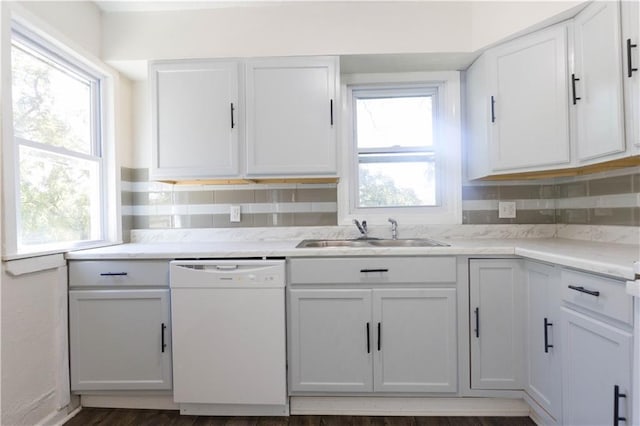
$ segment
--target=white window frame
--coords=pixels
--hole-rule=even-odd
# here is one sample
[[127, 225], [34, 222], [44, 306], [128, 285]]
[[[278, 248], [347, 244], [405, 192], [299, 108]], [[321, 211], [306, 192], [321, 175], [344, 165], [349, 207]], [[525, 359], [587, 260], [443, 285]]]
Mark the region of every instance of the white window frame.
[[[119, 174], [116, 169], [114, 103], [117, 79], [117, 74], [82, 49], [78, 47], [37, 18], [25, 11], [19, 5], [14, 5], [2, 16], [3, 22], [1, 27], [0, 42], [2, 53], [0, 72], [3, 86], [2, 109], [3, 122], [2, 131], [2, 159], [3, 201], [2, 218], [3, 231], [2, 260], [9, 260], [113, 244], [121, 242], [120, 217]], [[99, 196], [101, 212], [100, 237], [94, 240], [57, 243], [31, 247], [18, 247], [18, 213], [19, 205], [18, 154], [20, 145], [42, 147], [39, 143], [16, 138], [13, 131], [12, 84], [11, 56], [13, 32], [23, 39], [39, 47], [48, 54], [64, 61], [98, 79], [100, 98], [94, 108], [92, 120], [99, 120], [99, 126], [93, 126], [96, 153], [100, 157], [99, 162], [101, 187]], [[70, 154], [66, 149], [46, 146], [48, 152], [66, 155]]]
[[[460, 72], [449, 71], [444, 72], [393, 73], [387, 74], [355, 74], [342, 76], [343, 110], [343, 130], [341, 137], [340, 181], [338, 185], [338, 224], [343, 225], [351, 225], [354, 219], [365, 220], [370, 224], [379, 225], [387, 224], [387, 218], [392, 217], [402, 224], [462, 224], [461, 195], [461, 184], [462, 180], [461, 161]], [[434, 149], [436, 153], [437, 206], [362, 208], [357, 208], [358, 187], [358, 153], [356, 145], [353, 111], [354, 106], [354, 91], [368, 88], [386, 90], [398, 89], [405, 90], [415, 89], [424, 91], [430, 88], [436, 92], [434, 98]]]

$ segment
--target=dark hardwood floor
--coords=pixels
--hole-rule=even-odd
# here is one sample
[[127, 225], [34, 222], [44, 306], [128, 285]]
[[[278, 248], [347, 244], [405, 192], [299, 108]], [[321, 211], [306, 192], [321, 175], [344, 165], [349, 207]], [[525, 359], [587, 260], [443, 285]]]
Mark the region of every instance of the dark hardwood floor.
[[199, 416], [181, 416], [178, 411], [89, 408], [83, 408], [81, 412], [64, 425], [69, 426], [113, 425], [122, 426], [343, 426], [491, 426], [535, 426], [534, 422], [527, 417], [417, 417], [409, 416], [405, 417], [343, 416], [301, 416], [279, 417], [221, 417]]

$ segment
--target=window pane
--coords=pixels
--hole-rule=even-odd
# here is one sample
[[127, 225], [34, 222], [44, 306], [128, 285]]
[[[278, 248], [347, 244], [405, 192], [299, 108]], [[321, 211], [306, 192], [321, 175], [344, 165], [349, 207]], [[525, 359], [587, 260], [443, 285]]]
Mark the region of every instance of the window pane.
[[356, 98], [357, 148], [380, 148], [396, 146], [409, 147], [429, 147], [433, 145], [432, 117], [432, 96], [416, 96], [414, 97], [367, 98]]
[[90, 154], [92, 153], [91, 121], [91, 85], [89, 81], [53, 65], [37, 54], [14, 42], [12, 46], [12, 89], [15, 136], [32, 141], [64, 148], [75, 151]]
[[20, 145], [19, 219], [18, 246], [27, 246], [70, 242], [84, 240], [96, 240], [100, 238], [100, 195], [98, 162], [67, 157]]
[[436, 187], [435, 166], [434, 162], [368, 162], [359, 164], [359, 207], [386, 207], [435, 206], [437, 202], [436, 193]]

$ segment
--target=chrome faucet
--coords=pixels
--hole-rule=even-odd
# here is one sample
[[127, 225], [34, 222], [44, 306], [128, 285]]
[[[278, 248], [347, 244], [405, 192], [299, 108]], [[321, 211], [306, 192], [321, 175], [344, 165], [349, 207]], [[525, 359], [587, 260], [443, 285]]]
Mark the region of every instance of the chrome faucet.
[[391, 236], [393, 240], [397, 240], [397, 230], [398, 224], [396, 220], [392, 218], [388, 218], [388, 220], [391, 224]]
[[367, 224], [366, 220], [363, 220], [361, 224], [357, 219], [354, 219], [353, 222], [356, 226], [361, 234], [360, 238], [366, 239], [367, 237], [368, 230], [367, 228]]

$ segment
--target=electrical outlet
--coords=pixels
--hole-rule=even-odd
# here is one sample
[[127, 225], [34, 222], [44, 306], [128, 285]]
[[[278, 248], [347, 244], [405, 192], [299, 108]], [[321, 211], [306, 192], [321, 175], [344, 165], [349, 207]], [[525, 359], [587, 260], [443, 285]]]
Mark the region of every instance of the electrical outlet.
[[516, 203], [514, 202], [499, 202], [498, 208], [499, 208], [498, 214], [499, 218], [515, 218], [516, 216]]
[[230, 208], [230, 222], [236, 222], [236, 223], [241, 221], [241, 206], [239, 205], [231, 205]]

